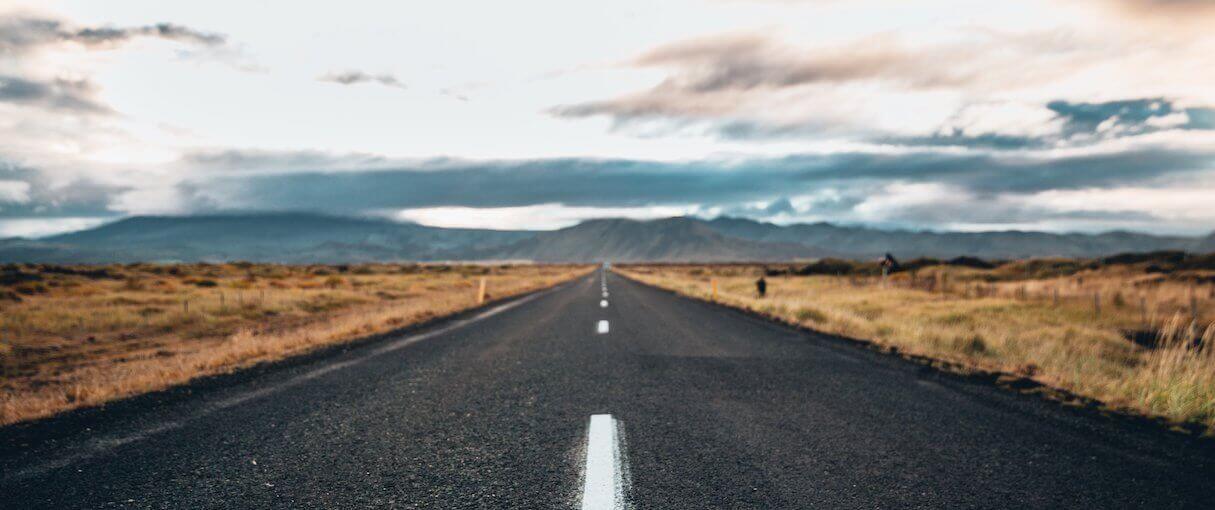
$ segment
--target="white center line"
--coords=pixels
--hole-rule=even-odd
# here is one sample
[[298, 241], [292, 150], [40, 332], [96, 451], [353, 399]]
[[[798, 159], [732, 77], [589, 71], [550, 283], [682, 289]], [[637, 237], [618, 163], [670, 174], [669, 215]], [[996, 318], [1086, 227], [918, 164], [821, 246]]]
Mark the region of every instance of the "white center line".
[[587, 440], [583, 491], [581, 509], [586, 510], [622, 510], [627, 508], [627, 487], [629, 483], [626, 463], [620, 435], [619, 424], [610, 414], [599, 414], [590, 416]]
[[606, 320], [599, 320], [597, 326], [597, 332], [600, 334], [605, 334], [609, 332], [609, 322]]
[[607, 308], [608, 306], [608, 301], [606, 300], [601, 300], [600, 303], [601, 308]]

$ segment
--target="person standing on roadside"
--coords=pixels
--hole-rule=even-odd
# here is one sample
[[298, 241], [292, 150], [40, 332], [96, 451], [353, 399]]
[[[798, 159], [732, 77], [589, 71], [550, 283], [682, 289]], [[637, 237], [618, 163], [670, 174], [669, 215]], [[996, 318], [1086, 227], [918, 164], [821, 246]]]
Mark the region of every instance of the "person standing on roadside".
[[757, 291], [759, 298], [764, 298], [766, 294], [767, 283], [764, 277], [762, 275], [756, 282]]

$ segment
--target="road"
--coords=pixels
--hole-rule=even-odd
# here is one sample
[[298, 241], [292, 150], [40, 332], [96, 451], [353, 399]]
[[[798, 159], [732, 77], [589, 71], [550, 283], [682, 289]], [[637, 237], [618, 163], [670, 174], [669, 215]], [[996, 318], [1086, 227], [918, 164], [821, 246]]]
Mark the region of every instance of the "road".
[[804, 333], [599, 272], [565, 285], [393, 337], [206, 381], [181, 389], [0, 431], [0, 507], [7, 508], [766, 508], [1215, 508], [1215, 441], [1192, 438], [1132, 420], [1115, 419], [959, 378], [830, 338]]

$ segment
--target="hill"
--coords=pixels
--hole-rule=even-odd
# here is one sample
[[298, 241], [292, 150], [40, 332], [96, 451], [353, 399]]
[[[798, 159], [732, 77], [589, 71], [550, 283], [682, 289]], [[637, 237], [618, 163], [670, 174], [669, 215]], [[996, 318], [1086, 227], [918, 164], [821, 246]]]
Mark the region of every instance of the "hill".
[[1215, 251], [1215, 234], [1206, 238], [1152, 235], [1119, 231], [1096, 234], [1063, 234], [1017, 231], [963, 232], [941, 232], [873, 229], [864, 227], [839, 226], [827, 223], [799, 224], [784, 226], [738, 218], [719, 218], [707, 222], [710, 227], [724, 235], [761, 242], [791, 242], [810, 246], [829, 247], [852, 258], [872, 258], [890, 251], [903, 258], [918, 257], [948, 258], [965, 255], [985, 258], [1072, 257], [1096, 257], [1118, 253], [1178, 250], [1197, 252]]
[[704, 261], [775, 261], [822, 256], [827, 252], [814, 247], [795, 243], [754, 241], [724, 235], [702, 220], [687, 218], [670, 218], [650, 221], [619, 219], [589, 220], [569, 228], [542, 233], [508, 246], [484, 251], [484, 258], [503, 259], [526, 259], [549, 262], [570, 261]]
[[341, 217], [306, 213], [275, 213], [187, 216], [144, 216], [128, 218], [87, 230], [54, 236], [34, 241], [21, 239], [0, 241], [0, 259], [7, 261], [52, 262], [212, 261], [237, 260], [276, 262], [344, 262], [443, 259], [470, 250], [505, 244], [530, 236], [530, 232], [438, 228], [379, 219]]
[[244, 260], [256, 262], [312, 263], [451, 260], [624, 261], [785, 261], [828, 256], [868, 260], [890, 251], [902, 259], [918, 257], [950, 258], [961, 256], [1001, 259], [1055, 256], [1090, 258], [1122, 253], [1138, 253], [1170, 250], [1203, 253], [1215, 252], [1215, 234], [1204, 237], [1158, 236], [1139, 233], [1063, 234], [1015, 231], [987, 232], [938, 232], [878, 229], [825, 223], [781, 225], [736, 218], [705, 220], [685, 217], [643, 221], [620, 219], [592, 219], [568, 228], [548, 232], [442, 228], [378, 219], [345, 217], [303, 213], [136, 216], [87, 230], [33, 240], [16, 238], [0, 240], [0, 262], [81, 263], [159, 261], [211, 261]]

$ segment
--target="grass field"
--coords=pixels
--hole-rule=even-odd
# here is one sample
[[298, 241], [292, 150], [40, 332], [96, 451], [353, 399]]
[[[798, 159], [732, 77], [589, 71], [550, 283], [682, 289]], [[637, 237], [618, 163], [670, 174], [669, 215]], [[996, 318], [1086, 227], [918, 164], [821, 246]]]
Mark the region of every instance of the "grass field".
[[[1029, 377], [1043, 384], [1100, 401], [1111, 407], [1180, 422], [1199, 424], [1210, 433], [1215, 432], [1215, 322], [1215, 279], [1210, 271], [1156, 271], [1144, 264], [1078, 265], [1067, 270], [1041, 271], [1042, 261], [1021, 261], [989, 269], [943, 265], [921, 267], [882, 278], [872, 267], [869, 271], [846, 270], [847, 274], [798, 276], [779, 268], [744, 265], [678, 265], [618, 266], [614, 269], [635, 279], [702, 299], [713, 299], [713, 281], [717, 283], [717, 301], [825, 332], [865, 340], [913, 355], [924, 356], [957, 365]], [[767, 269], [768, 297], [761, 299], [756, 296], [755, 281]]]
[[300, 266], [237, 263], [227, 264], [70, 266], [8, 265], [0, 273], [0, 425], [42, 417], [62, 411], [165, 388], [205, 375], [216, 374], [264, 361], [279, 359], [324, 346], [394, 329], [477, 306], [483, 277], [488, 301], [550, 286], [590, 271], [590, 267], [533, 265], [487, 266], [410, 265]]

